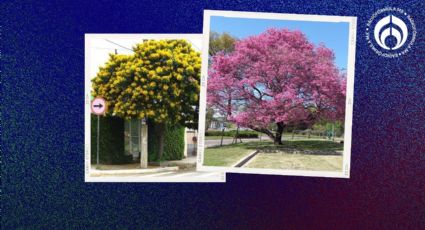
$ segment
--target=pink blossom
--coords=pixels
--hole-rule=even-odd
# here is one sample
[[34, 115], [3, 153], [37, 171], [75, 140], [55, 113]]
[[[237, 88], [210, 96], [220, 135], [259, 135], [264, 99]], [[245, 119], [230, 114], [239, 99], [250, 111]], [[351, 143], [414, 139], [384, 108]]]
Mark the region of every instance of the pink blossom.
[[212, 57], [212, 61], [210, 65], [207, 90], [207, 104], [217, 109], [230, 120], [241, 126], [247, 127], [257, 130], [267, 129], [271, 124], [283, 125], [295, 124], [300, 122], [312, 124], [319, 119], [338, 120], [344, 120], [346, 85], [346, 80], [344, 75], [340, 73], [334, 62], [334, 52], [323, 45], [316, 46], [307, 40], [306, 36], [301, 31], [292, 31], [285, 29], [270, 29], [259, 35], [249, 37], [236, 43], [234, 52], [228, 54], [220, 53]]

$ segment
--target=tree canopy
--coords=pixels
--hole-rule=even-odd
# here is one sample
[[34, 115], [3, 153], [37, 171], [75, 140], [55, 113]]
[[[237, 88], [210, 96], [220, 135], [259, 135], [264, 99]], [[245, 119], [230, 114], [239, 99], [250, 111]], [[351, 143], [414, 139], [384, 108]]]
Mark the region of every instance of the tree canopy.
[[134, 118], [146, 118], [156, 123], [173, 124], [179, 123], [187, 126], [197, 121], [197, 109], [199, 98], [198, 98], [200, 87], [199, 85], [201, 64], [200, 53], [195, 51], [186, 40], [147, 40], [142, 43], [138, 44], [133, 48], [134, 54], [128, 55], [111, 54], [109, 61], [102, 66], [93, 81], [93, 96], [102, 96], [107, 100], [109, 108], [109, 114], [129, 119]]
[[[346, 77], [338, 70], [334, 62], [334, 52], [323, 45], [317, 46], [310, 42], [302, 32], [283, 29], [270, 29], [259, 35], [249, 37], [236, 43], [233, 52], [227, 53], [219, 52], [213, 56], [209, 71], [207, 98], [207, 103], [217, 109], [230, 120], [241, 126], [250, 128], [257, 131], [262, 132], [274, 139], [275, 143], [280, 144], [284, 126], [300, 122], [312, 124], [319, 119], [340, 120], [344, 118]], [[271, 125], [275, 125], [275, 130], [270, 129]]]
[[216, 32], [212, 31], [209, 36], [209, 55], [212, 56], [218, 53], [219, 52], [229, 53], [233, 51], [234, 50], [234, 46], [237, 40], [236, 38], [225, 32], [225, 33], [220, 34]]

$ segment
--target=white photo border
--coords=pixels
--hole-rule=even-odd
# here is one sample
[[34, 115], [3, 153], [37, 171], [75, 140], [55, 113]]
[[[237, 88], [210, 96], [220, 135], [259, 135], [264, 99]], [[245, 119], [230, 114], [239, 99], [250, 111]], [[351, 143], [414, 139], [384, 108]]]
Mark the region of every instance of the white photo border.
[[[336, 16], [316, 15], [296, 14], [274, 13], [245, 12], [235, 11], [226, 11], [204, 10], [203, 40], [202, 55], [201, 85], [199, 115], [197, 167], [198, 171], [220, 171], [234, 173], [261, 174], [301, 176], [318, 177], [350, 178], [350, 167], [352, 135], [352, 123], [353, 105], [354, 83], [355, 61], [357, 21], [357, 17], [349, 16]], [[269, 19], [280, 20], [330, 22], [349, 22], [349, 28], [348, 52], [347, 75], [346, 101], [345, 118], [345, 124], [343, 158], [343, 167], [340, 172], [331, 171], [289, 170], [273, 169], [247, 168], [221, 167], [203, 165], [204, 156], [205, 136], [206, 97], [208, 68], [208, 59], [210, 27], [210, 18], [213, 16], [218, 16], [236, 18]]]
[[148, 175], [144, 176], [101, 176], [92, 176], [91, 163], [91, 120], [90, 118], [91, 110], [90, 106], [91, 100], [90, 94], [92, 86], [90, 77], [91, 53], [90, 49], [92, 45], [92, 39], [104, 38], [115, 39], [153, 39], [157, 40], [162, 39], [196, 39], [203, 40], [202, 34], [127, 34], [87, 33], [85, 35], [85, 75], [85, 92], [84, 96], [85, 108], [84, 112], [85, 130], [84, 162], [85, 182], [119, 182], [117, 183], [126, 182], [168, 182], [172, 183], [179, 182], [213, 183], [219, 183], [226, 182], [226, 174], [221, 171], [219, 176], [207, 177], [207, 175], [199, 177], [184, 176], [172, 178], [173, 177], [149, 177]]

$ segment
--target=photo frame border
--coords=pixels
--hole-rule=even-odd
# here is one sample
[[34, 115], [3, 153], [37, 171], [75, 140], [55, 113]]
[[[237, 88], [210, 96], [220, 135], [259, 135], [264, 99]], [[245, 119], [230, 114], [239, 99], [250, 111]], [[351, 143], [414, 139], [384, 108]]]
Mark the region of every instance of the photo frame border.
[[[92, 86], [91, 79], [89, 75], [90, 71], [90, 64], [91, 54], [90, 50], [92, 39], [100, 38], [121, 39], [153, 39], [157, 40], [162, 39], [194, 39], [192, 38], [203, 40], [202, 34], [195, 34], [191, 33], [185, 34], [158, 34], [130, 33], [126, 34], [114, 33], [85, 33], [84, 38], [84, 85], [85, 89], [84, 98], [84, 122], [85, 126], [84, 147], [84, 178], [85, 182], [114, 182], [118, 183], [135, 182], [153, 182], [164, 183], [162, 182], [177, 183], [185, 182], [194, 183], [222, 183], [226, 182], [226, 174], [221, 171], [219, 176], [212, 179], [207, 177], [190, 177], [190, 174], [186, 177], [178, 177], [174, 178], [168, 177], [160, 178], [162, 177], [134, 176], [107, 176], [103, 177], [91, 176], [91, 121], [90, 116], [91, 112], [90, 103], [91, 105], [90, 94]], [[201, 58], [203, 48], [201, 48]], [[196, 172], [198, 171], [196, 167]]]
[[[233, 11], [204, 10], [203, 25], [203, 43], [202, 52], [201, 83], [198, 132], [198, 138], [197, 169], [200, 171], [219, 171], [233, 173], [260, 174], [273, 175], [281, 175], [300, 176], [317, 177], [350, 178], [352, 133], [352, 127], [354, 84], [355, 62], [357, 22], [357, 17], [353, 16], [336, 16], [320, 15], [298, 14], [276, 13], [251, 12]], [[205, 135], [206, 105], [206, 99], [208, 68], [208, 59], [210, 27], [210, 20], [212, 16], [219, 16], [233, 18], [266, 19], [278, 20], [322, 22], [349, 22], [348, 50], [347, 71], [346, 102], [344, 128], [344, 142], [342, 170], [337, 172], [333, 171], [292, 170], [271, 169], [251, 168], [235, 168], [229, 167], [207, 166], [203, 166], [204, 157]]]

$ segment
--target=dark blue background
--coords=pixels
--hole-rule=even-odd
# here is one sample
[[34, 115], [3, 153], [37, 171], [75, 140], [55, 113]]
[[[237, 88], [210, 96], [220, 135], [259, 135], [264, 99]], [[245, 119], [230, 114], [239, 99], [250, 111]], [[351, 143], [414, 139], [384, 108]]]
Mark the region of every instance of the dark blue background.
[[[224, 1], [117, 1], [113, 3], [105, 1], [70, 2], [8, 1], [1, 3], [1, 77], [2, 199], [2, 229], [13, 229], [17, 227], [47, 229], [89, 229], [168, 228], [185, 229], [197, 227], [228, 228], [270, 228], [289, 227], [329, 229], [342, 228], [425, 228], [425, 68], [425, 24], [424, 1], [385, 1], [363, 4], [352, 1]], [[132, 183], [84, 183], [84, 33], [202, 33], [203, 9], [358, 16], [351, 174], [351, 179], [337, 179], [279, 176], [228, 174], [226, 184], [154, 184]], [[377, 10], [386, 6], [400, 7], [412, 15], [417, 27], [417, 40], [409, 53], [399, 58], [389, 59], [376, 55], [366, 44], [365, 33], [367, 20]]]

